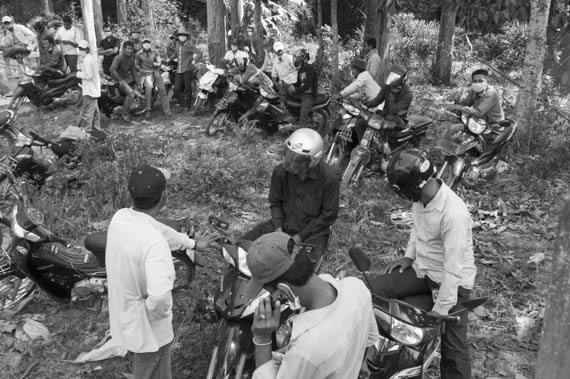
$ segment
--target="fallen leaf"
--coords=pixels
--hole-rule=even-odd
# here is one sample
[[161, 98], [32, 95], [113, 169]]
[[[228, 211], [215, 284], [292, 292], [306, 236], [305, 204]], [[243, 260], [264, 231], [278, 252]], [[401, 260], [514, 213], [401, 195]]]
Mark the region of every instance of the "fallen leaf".
[[541, 252], [540, 253], [536, 253], [530, 256], [527, 262], [527, 264], [533, 263], [538, 265], [540, 263], [545, 260], [545, 254]]

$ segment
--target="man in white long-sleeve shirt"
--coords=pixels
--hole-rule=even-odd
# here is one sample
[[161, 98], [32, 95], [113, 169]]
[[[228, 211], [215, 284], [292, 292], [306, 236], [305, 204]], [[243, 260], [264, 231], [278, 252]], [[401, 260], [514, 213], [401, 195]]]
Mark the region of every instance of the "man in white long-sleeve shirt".
[[172, 291], [175, 273], [171, 252], [171, 248], [195, 248], [199, 250], [206, 249], [211, 240], [202, 240], [195, 241], [158, 222], [155, 217], [166, 202], [165, 190], [167, 177], [163, 171], [147, 165], [143, 165], [133, 170], [127, 187], [135, 207], [122, 209], [116, 212], [109, 225], [105, 257], [108, 281], [110, 326], [112, 338], [133, 353], [134, 371], [135, 379], [171, 379], [171, 364], [170, 351], [173, 338], [172, 317]]
[[[387, 274], [379, 276], [372, 281], [373, 294], [388, 298], [402, 298], [421, 294], [432, 295], [434, 300], [431, 312], [441, 315], [445, 315], [458, 309], [461, 302], [468, 300], [473, 287], [476, 274], [473, 252], [472, 221], [469, 211], [463, 200], [442, 182], [434, 177], [436, 172], [435, 168], [426, 157], [426, 153], [420, 150], [411, 149], [398, 152], [391, 158], [387, 171], [387, 177], [393, 190], [401, 196], [413, 202], [412, 209], [413, 224], [407, 249], [404, 257], [389, 264], [387, 268]], [[442, 337], [440, 370], [442, 379], [471, 379], [470, 357], [467, 342], [467, 315], [462, 315], [459, 322], [446, 324], [445, 333]]]
[[372, 101], [380, 92], [381, 88], [368, 71], [366, 71], [366, 60], [356, 58], [352, 61], [350, 66], [352, 75], [355, 77], [355, 80], [341, 91], [341, 96], [344, 97], [348, 96], [350, 99], [361, 100], [364, 95], [365, 101]]
[[100, 113], [98, 105], [98, 99], [100, 96], [100, 78], [97, 57], [90, 53], [90, 48], [89, 43], [85, 40], [78, 41], [78, 54], [80, 58], [79, 66], [79, 70], [76, 74], [78, 78], [82, 79], [83, 104], [80, 117], [79, 127], [84, 127], [87, 132], [100, 129]]
[[310, 259], [304, 250], [300, 251], [293, 238], [284, 232], [273, 232], [262, 236], [253, 242], [248, 252], [247, 264], [253, 275], [246, 289], [246, 296], [251, 298], [257, 295], [263, 286], [270, 291], [278, 288], [286, 292], [292, 309], [303, 307], [304, 311], [294, 317], [290, 343], [283, 351], [272, 353], [271, 346], [271, 335], [278, 328], [280, 320], [280, 304], [278, 300], [273, 307], [269, 296], [261, 302], [255, 313], [252, 329], [255, 352], [256, 369], [253, 374], [253, 379], [357, 379], [366, 348], [375, 344], [379, 337], [378, 331], [373, 312], [370, 292], [361, 280], [351, 277], [338, 280], [328, 275], [316, 275]]

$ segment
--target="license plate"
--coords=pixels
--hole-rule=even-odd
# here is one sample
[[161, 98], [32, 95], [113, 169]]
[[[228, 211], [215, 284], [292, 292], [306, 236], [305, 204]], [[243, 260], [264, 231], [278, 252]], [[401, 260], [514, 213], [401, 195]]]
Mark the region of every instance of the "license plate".
[[207, 98], [207, 94], [203, 93], [205, 92], [200, 92], [198, 95], [199, 98], [201, 99], [205, 99]]
[[374, 136], [374, 130], [369, 128], [367, 128], [362, 139], [361, 140], [360, 145], [366, 148], [370, 145], [370, 142]]

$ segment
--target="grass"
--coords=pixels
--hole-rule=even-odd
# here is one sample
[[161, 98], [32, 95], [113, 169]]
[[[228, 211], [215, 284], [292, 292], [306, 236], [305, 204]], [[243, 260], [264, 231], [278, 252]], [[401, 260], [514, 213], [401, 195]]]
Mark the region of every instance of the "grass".
[[[230, 221], [232, 235], [239, 236], [258, 222], [269, 218], [267, 199], [270, 173], [277, 162], [265, 151], [284, 138], [276, 136], [266, 139], [256, 135], [247, 137], [223, 136], [207, 137], [198, 129], [207, 122], [207, 115], [195, 117], [179, 113], [174, 120], [157, 118], [149, 122], [136, 122], [131, 125], [113, 123], [109, 126], [110, 142], [104, 145], [83, 147], [86, 157], [80, 170], [80, 184], [55, 180], [36, 195], [36, 205], [48, 214], [48, 226], [80, 247], [84, 236], [96, 230], [97, 222], [106, 221], [118, 208], [129, 205], [124, 183], [131, 168], [142, 161], [167, 168], [173, 173], [168, 188], [168, 204], [162, 215], [172, 217], [191, 216], [203, 224], [211, 213]], [[567, 191], [568, 173], [557, 180], [536, 176], [530, 178], [523, 175], [522, 157], [509, 157], [511, 170], [492, 181], [461, 193], [472, 210], [477, 227], [474, 231], [478, 272], [474, 296], [488, 296], [489, 302], [479, 311], [471, 316], [469, 339], [473, 358], [474, 379], [501, 376], [511, 378], [532, 377], [556, 227], [560, 195]], [[121, 378], [131, 370], [128, 360], [120, 358], [80, 365], [69, 363], [83, 351], [89, 351], [103, 336], [109, 325], [105, 305], [93, 300], [66, 305], [59, 305], [40, 292], [25, 309], [15, 316], [0, 315], [0, 319], [19, 321], [27, 314], [42, 314], [53, 337], [50, 342], [21, 342], [10, 333], [0, 335], [0, 370], [8, 378], [21, 378], [26, 371], [35, 378]], [[406, 246], [409, 230], [391, 220], [392, 213], [409, 210], [410, 205], [393, 194], [382, 176], [369, 175], [342, 196], [343, 207], [333, 230], [333, 239], [323, 271], [336, 274], [341, 270], [357, 275], [346, 254], [350, 246], [359, 246], [371, 256], [373, 274], [378, 273]], [[174, 327], [177, 338], [173, 354], [173, 378], [203, 378], [206, 372], [216, 327], [211, 321], [211, 300], [225, 264], [219, 253], [213, 252], [206, 256], [208, 266], [197, 270], [196, 279], [190, 287], [176, 293]], [[53, 138], [69, 124], [75, 124], [77, 109], [63, 109], [56, 112], [30, 112], [20, 117], [19, 124]], [[417, 94], [413, 110], [439, 118], [431, 97], [435, 93], [446, 95], [445, 90], [425, 87], [413, 87]], [[542, 251], [547, 258], [539, 264], [527, 263], [529, 256]], [[438, 127], [436, 122], [425, 146], [432, 146]], [[477, 211], [500, 211], [494, 218]], [[428, 377], [437, 377], [437, 369], [431, 368]], [[20, 354], [21, 360], [14, 365], [13, 354]]]

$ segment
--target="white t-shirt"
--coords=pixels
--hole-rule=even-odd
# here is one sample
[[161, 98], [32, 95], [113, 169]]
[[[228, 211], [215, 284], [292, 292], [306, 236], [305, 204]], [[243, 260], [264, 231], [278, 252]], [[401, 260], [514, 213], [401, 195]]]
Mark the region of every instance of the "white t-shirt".
[[[78, 29], [76, 29], [73, 25], [69, 30], [62, 26], [58, 28], [54, 37], [55, 40], [66, 41], [73, 41], [77, 43], [82, 39], [81, 34]], [[61, 42], [60, 47], [64, 55], [77, 55], [77, 48], [72, 46], [72, 45]]]
[[82, 79], [82, 92], [84, 96], [87, 95], [94, 98], [99, 98], [100, 94], [101, 84], [97, 58], [90, 54], [86, 54], [83, 59], [79, 62], [78, 67], [77, 77]]

